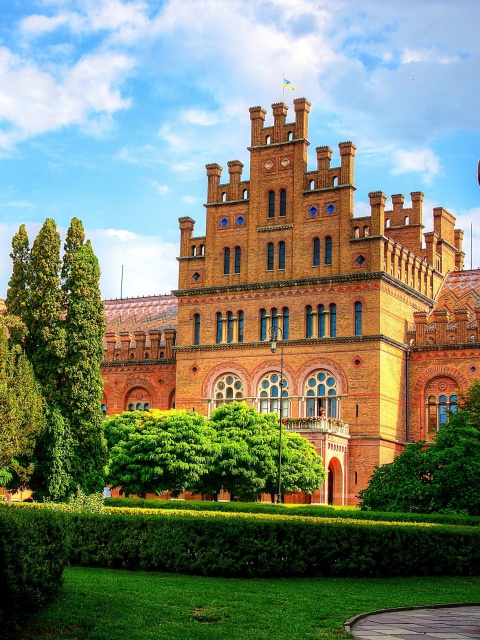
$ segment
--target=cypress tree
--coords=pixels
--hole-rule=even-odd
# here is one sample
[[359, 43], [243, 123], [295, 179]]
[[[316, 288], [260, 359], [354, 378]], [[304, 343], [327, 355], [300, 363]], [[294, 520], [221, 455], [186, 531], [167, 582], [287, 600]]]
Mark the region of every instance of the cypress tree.
[[[30, 251], [29, 244], [29, 240], [25, 225], [21, 224], [18, 232], [12, 237], [12, 252], [9, 254], [13, 261], [12, 274], [8, 284], [6, 303], [8, 315], [19, 317], [25, 324], [27, 321], [27, 314], [30, 307], [29, 300], [31, 285]], [[14, 326], [10, 328], [10, 335], [14, 342], [20, 342], [25, 332], [19, 332], [18, 327]]]
[[[31, 287], [29, 297], [29, 307], [26, 317], [28, 332], [25, 342], [26, 353], [34, 368], [35, 373], [41, 385], [47, 405], [47, 427], [37, 442], [34, 454], [34, 472], [30, 483], [35, 492], [36, 497], [53, 497], [57, 499], [66, 498], [73, 489], [69, 475], [71, 470], [71, 430], [68, 418], [65, 414], [61, 415], [61, 404], [63, 368], [65, 353], [65, 324], [63, 320], [62, 292], [60, 285], [60, 250], [61, 240], [54, 220], [47, 218], [34, 241], [30, 253]], [[53, 489], [54, 496], [50, 496]]]
[[88, 240], [86, 244], [71, 254], [68, 278], [68, 302], [65, 320], [65, 330], [67, 337], [62, 386], [62, 412], [69, 420], [73, 438], [72, 480], [86, 493], [102, 490], [104, 483], [104, 467], [107, 461], [106, 448], [103, 437], [103, 415], [101, 409], [101, 399], [103, 391], [103, 385], [100, 372], [100, 364], [103, 359], [103, 346], [102, 341], [105, 330], [104, 310], [99, 287], [100, 273], [98, 261]]
[[54, 402], [59, 391], [61, 373], [65, 347], [65, 334], [62, 317], [63, 310], [59, 276], [60, 266], [60, 236], [57, 230], [55, 221], [47, 218], [33, 244], [30, 255], [31, 279], [31, 290], [28, 298], [29, 306], [26, 321], [28, 332], [26, 339], [26, 353], [33, 365], [36, 374], [44, 390], [49, 406]]
[[78, 218], [74, 217], [71, 221], [66, 237], [64, 245], [64, 253], [61, 272], [62, 289], [65, 303], [68, 303], [68, 293], [70, 289], [70, 279], [72, 259], [75, 254], [85, 243], [85, 234], [82, 222]]

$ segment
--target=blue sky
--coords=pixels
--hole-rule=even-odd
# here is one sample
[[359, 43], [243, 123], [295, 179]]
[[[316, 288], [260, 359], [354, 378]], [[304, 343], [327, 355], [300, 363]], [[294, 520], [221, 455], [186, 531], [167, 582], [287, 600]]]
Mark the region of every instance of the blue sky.
[[[63, 234], [73, 216], [82, 219], [102, 266], [102, 292], [105, 298], [119, 297], [122, 263], [124, 267], [123, 296], [166, 293], [177, 286], [178, 217], [188, 215], [197, 221], [195, 234], [204, 232], [205, 163], [217, 162], [225, 168], [228, 160], [239, 159], [245, 164], [244, 176], [248, 178], [249, 106], [262, 105], [271, 123], [271, 104], [282, 100], [282, 77], [288, 78], [297, 88], [284, 94], [293, 120], [292, 99], [305, 96], [312, 104], [309, 128], [311, 147], [309, 169], [314, 169], [314, 147], [330, 145], [336, 162], [339, 141], [352, 140], [356, 145], [356, 215], [368, 214], [368, 192], [379, 190], [390, 195], [418, 191], [425, 192], [424, 224], [431, 231], [433, 207], [443, 206], [457, 217], [457, 226], [465, 230], [466, 267], [480, 267], [480, 192], [476, 178], [480, 147], [480, 37], [480, 2], [471, 0], [232, 0], [0, 0], [0, 296], [4, 296], [11, 271], [10, 240], [22, 222], [27, 224], [31, 241], [46, 217], [53, 217]], [[470, 225], [473, 224], [473, 257], [470, 253]]]

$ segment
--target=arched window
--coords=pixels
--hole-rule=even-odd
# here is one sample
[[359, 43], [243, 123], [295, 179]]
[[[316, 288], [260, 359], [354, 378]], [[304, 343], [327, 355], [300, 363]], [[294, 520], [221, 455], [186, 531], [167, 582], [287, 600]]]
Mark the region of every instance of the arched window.
[[318, 317], [318, 336], [321, 337], [325, 337], [325, 312], [324, 305], [319, 305], [317, 309]]
[[425, 389], [426, 407], [426, 425], [429, 433], [434, 433], [442, 428], [448, 422], [450, 413], [457, 410], [458, 397], [457, 394], [457, 385], [455, 381], [449, 378], [436, 378], [429, 382]]
[[272, 308], [271, 311], [271, 326], [274, 327], [278, 327], [278, 313], [277, 308]]
[[221, 376], [215, 383], [213, 392], [215, 404], [216, 407], [236, 401], [240, 401], [243, 397], [243, 383], [237, 375], [229, 373]]
[[260, 340], [262, 341], [266, 340], [267, 336], [267, 316], [266, 311], [265, 309], [261, 309], [260, 314]]
[[267, 246], [267, 270], [273, 270], [274, 266], [274, 244], [270, 242]]
[[275, 192], [273, 191], [269, 191], [268, 196], [268, 218], [274, 218], [275, 214]]
[[128, 411], [132, 411], [137, 410], [141, 411], [145, 410], [146, 411], [150, 409], [151, 403], [150, 395], [148, 391], [144, 388], [136, 387], [129, 392], [126, 398], [125, 402], [125, 406]]
[[286, 215], [286, 190], [281, 188], [280, 193], [280, 209], [279, 216], [281, 217], [285, 217]]
[[285, 340], [289, 339], [289, 319], [290, 321], [289, 313], [289, 309], [290, 308], [284, 307], [282, 311], [283, 321], [283, 339]]
[[331, 265], [332, 263], [332, 238], [328, 235], [325, 239], [325, 264], [327, 265]]
[[243, 342], [244, 340], [244, 312], [242, 311], [238, 311], [238, 342]]
[[320, 263], [320, 241], [318, 237], [315, 237], [313, 241], [313, 266], [318, 266]]
[[306, 338], [311, 338], [313, 334], [313, 313], [312, 306], [308, 305], [306, 308]]
[[355, 335], [359, 336], [362, 335], [362, 306], [361, 302], [356, 301], [354, 307], [354, 323]]
[[305, 385], [304, 393], [306, 397], [306, 405], [307, 417], [320, 417], [337, 418], [339, 413], [337, 393], [337, 381], [330, 371], [321, 369], [313, 372], [307, 379]]
[[331, 304], [330, 307], [330, 336], [332, 337], [336, 337], [337, 333], [337, 311], [336, 304]]
[[233, 313], [228, 311], [227, 316], [227, 342], [230, 343], [233, 341], [234, 327]]
[[355, 238], [359, 238], [360, 236], [360, 230], [358, 226], [354, 227], [354, 236]]
[[369, 237], [370, 235], [370, 227], [368, 226], [364, 226], [364, 235], [365, 237]]
[[235, 247], [234, 264], [234, 271], [235, 275], [240, 273], [241, 265], [241, 248], [238, 246]]
[[280, 241], [278, 246], [279, 250], [278, 261], [278, 268], [281, 269], [285, 269], [285, 243], [284, 241]]
[[216, 343], [219, 344], [223, 341], [223, 320], [222, 315], [220, 312], [216, 314]]
[[107, 405], [104, 403], [102, 403], [101, 406], [102, 413], [105, 417], [107, 414]]
[[230, 272], [230, 247], [229, 249], [228, 247], [224, 249], [224, 262], [223, 273], [227, 276]]
[[288, 417], [288, 383], [285, 377], [281, 377], [279, 372], [272, 372], [267, 374], [261, 379], [258, 392], [259, 400], [259, 411], [262, 413], [279, 413], [280, 409], [280, 395], [281, 397], [281, 413], [282, 417]]
[[194, 313], [194, 345], [199, 345], [200, 343], [200, 314], [196, 313], [195, 315]]

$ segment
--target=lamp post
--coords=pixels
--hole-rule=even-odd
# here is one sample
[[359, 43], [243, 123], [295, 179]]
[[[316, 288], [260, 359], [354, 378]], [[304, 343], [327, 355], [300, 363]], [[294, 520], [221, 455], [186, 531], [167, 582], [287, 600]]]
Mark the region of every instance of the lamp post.
[[278, 333], [280, 331], [282, 339], [280, 342], [280, 373], [279, 396], [279, 434], [278, 463], [278, 491], [277, 502], [282, 503], [281, 477], [282, 469], [282, 409], [283, 387], [283, 332], [281, 328], [277, 326], [272, 326], [270, 329], [270, 344], [271, 352], [276, 353]]

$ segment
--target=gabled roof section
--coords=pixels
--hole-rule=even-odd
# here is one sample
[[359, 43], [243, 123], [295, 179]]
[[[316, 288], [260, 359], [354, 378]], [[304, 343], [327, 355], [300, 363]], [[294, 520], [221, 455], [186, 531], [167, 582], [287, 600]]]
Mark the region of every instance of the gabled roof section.
[[464, 307], [473, 312], [476, 307], [480, 307], [480, 269], [475, 270], [457, 271], [449, 272], [445, 277], [442, 285], [439, 291], [433, 311], [444, 309], [449, 313], [453, 313], [457, 309]]
[[177, 298], [172, 295], [154, 296], [104, 300], [106, 326], [106, 332], [118, 333], [123, 331], [127, 332], [172, 329], [176, 329], [178, 322], [178, 311]]

